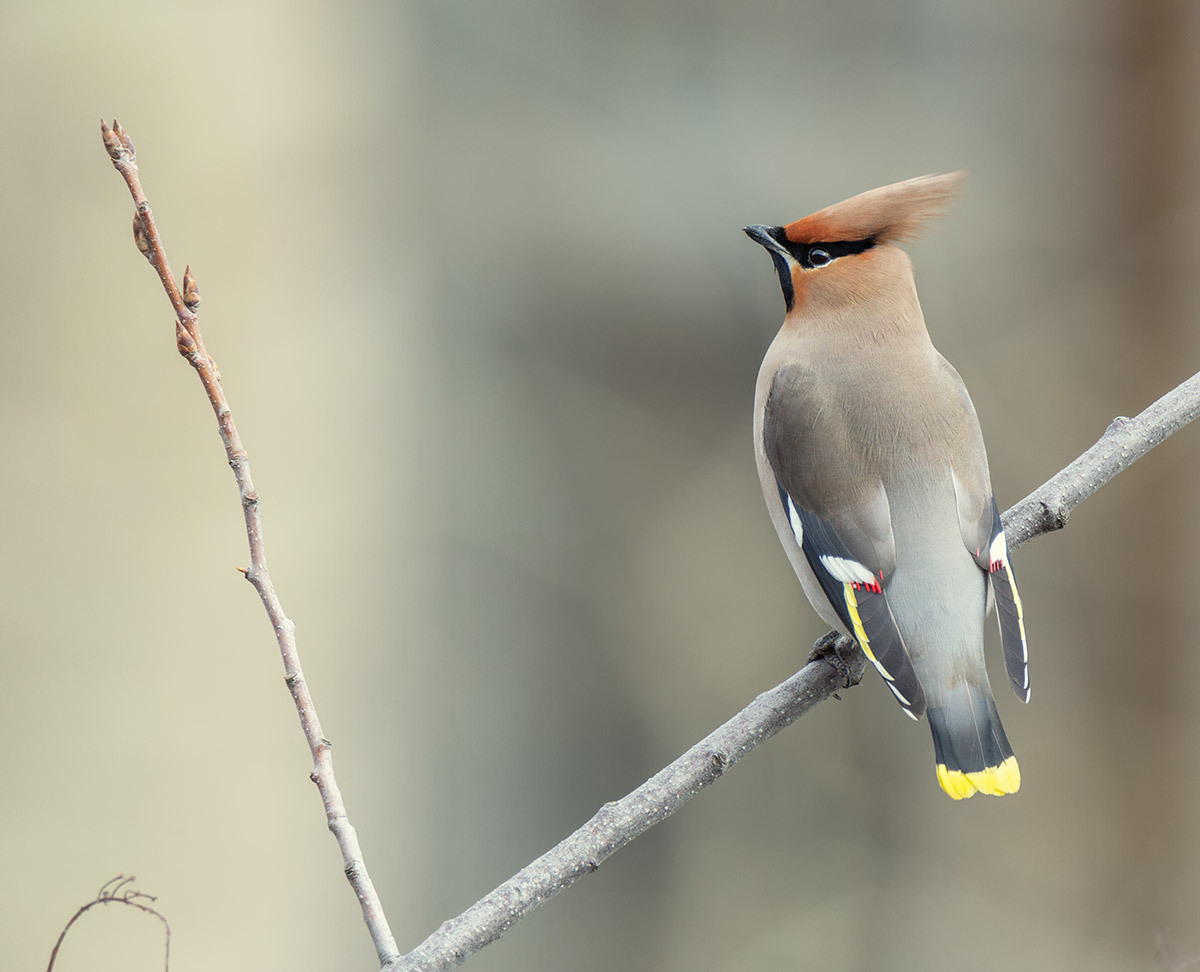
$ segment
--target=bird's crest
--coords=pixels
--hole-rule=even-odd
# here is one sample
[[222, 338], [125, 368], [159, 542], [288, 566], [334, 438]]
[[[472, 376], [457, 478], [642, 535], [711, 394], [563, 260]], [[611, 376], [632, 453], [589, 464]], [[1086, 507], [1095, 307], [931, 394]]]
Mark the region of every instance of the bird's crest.
[[927, 222], [938, 215], [959, 193], [964, 177], [962, 171], [944, 174], [928, 175], [870, 190], [828, 207], [784, 227], [787, 240], [797, 243], [871, 240], [882, 243], [919, 237]]

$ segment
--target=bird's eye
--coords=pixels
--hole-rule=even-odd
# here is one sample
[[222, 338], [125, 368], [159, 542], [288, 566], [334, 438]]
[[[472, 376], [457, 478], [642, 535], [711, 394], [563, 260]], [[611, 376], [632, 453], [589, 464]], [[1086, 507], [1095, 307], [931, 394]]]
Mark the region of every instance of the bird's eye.
[[820, 248], [813, 248], [809, 253], [809, 261], [814, 268], [825, 266], [831, 262], [833, 258], [827, 250]]

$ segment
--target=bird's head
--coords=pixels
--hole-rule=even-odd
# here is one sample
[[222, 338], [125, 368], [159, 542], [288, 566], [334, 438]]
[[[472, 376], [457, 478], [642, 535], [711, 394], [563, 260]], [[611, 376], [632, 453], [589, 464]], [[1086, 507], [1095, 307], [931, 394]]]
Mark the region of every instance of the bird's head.
[[744, 230], [748, 236], [768, 250], [777, 269], [789, 316], [835, 309], [874, 298], [886, 298], [897, 285], [911, 289], [911, 266], [906, 255], [890, 244], [919, 236], [925, 224], [957, 196], [963, 177], [962, 172], [924, 176], [865, 192], [784, 226], [751, 225]]

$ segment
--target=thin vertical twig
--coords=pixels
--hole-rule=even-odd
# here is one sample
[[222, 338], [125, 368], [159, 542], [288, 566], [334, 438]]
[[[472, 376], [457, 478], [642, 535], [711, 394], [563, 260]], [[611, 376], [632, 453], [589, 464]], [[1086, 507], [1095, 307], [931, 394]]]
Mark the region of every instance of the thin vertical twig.
[[324, 736], [315, 705], [302, 670], [296, 644], [294, 622], [285, 614], [267, 568], [258, 493], [252, 480], [249, 462], [220, 382], [220, 372], [206, 349], [198, 326], [197, 309], [201, 300], [193, 274], [186, 268], [180, 288], [171, 270], [163, 244], [140, 180], [134, 144], [116, 119], [111, 126], [101, 120], [102, 140], [114, 166], [124, 179], [135, 205], [133, 228], [135, 244], [154, 268], [175, 312], [177, 349], [197, 373], [214, 412], [224, 447], [239, 489], [250, 553], [250, 566], [242, 571], [259, 595], [275, 633], [284, 666], [286, 683], [293, 699], [314, 762], [310, 776], [321, 794], [328, 825], [341, 850], [345, 873], [359, 901], [381, 965], [393, 963], [399, 954], [380, 900], [367, 871], [355, 829], [350, 823], [334, 773], [330, 741]]

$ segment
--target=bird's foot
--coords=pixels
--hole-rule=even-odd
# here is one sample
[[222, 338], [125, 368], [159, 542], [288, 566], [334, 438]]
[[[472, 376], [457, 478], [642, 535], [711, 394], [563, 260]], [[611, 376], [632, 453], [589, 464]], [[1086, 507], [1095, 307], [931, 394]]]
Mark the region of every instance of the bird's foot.
[[823, 660], [832, 666], [844, 680], [844, 687], [848, 688], [859, 684], [863, 676], [866, 665], [866, 658], [855, 640], [835, 631], [830, 631], [815, 642], [807, 660], [809, 662]]

